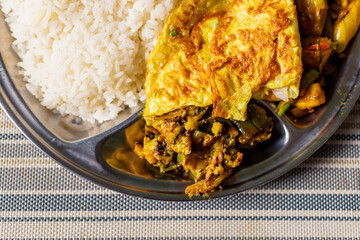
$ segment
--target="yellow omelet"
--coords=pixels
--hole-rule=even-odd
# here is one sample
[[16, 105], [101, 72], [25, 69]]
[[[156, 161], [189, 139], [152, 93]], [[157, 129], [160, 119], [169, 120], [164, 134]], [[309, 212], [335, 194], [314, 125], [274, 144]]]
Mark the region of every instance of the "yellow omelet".
[[299, 87], [303, 69], [301, 58], [301, 44], [296, 9], [293, 0], [183, 0], [177, 8], [169, 16], [155, 48], [149, 57], [147, 68], [145, 87], [147, 98], [144, 114], [145, 118], [152, 116], [159, 116], [187, 106], [203, 107], [213, 105], [213, 117], [219, 117], [237, 120], [246, 120], [246, 114], [247, 106], [251, 98], [268, 98], [274, 90], [286, 91], [288, 98], [296, 98], [299, 93]]

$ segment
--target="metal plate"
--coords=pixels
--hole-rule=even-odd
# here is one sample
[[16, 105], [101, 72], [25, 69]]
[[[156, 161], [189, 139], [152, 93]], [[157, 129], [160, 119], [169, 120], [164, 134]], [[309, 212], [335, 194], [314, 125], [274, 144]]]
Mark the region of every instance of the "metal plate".
[[[27, 92], [21, 77], [18, 73], [16, 65], [19, 60], [15, 53], [11, 48], [12, 38], [2, 15], [0, 13], [0, 103], [11, 119], [26, 136], [51, 157], [59, 163], [76, 173], [100, 185], [119, 192], [141, 197], [163, 200], [190, 200], [184, 193], [185, 187], [192, 183], [188, 180], [160, 177], [144, 168], [145, 164], [133, 155], [125, 144], [124, 129], [138, 119], [142, 106], [121, 113], [118, 118], [100, 125], [92, 125], [70, 116], [62, 117], [42, 107], [36, 99]], [[280, 118], [273, 114], [275, 121], [275, 126], [272, 139], [252, 151], [247, 152], [244, 162], [234, 174], [223, 183], [223, 190], [210, 194], [210, 198], [215, 198], [232, 194], [263, 184], [287, 172], [305, 160], [321, 146], [335, 131], [347, 116], [354, 105], [360, 94], [360, 33], [347, 49], [345, 58], [338, 61], [337, 72], [331, 77], [326, 80], [327, 84], [326, 88], [327, 102], [314, 113], [295, 122], [285, 117]], [[115, 148], [121, 148], [128, 153], [126, 161], [115, 169], [106, 163], [106, 159]], [[268, 102], [258, 102], [267, 108], [271, 115], [273, 107]]]

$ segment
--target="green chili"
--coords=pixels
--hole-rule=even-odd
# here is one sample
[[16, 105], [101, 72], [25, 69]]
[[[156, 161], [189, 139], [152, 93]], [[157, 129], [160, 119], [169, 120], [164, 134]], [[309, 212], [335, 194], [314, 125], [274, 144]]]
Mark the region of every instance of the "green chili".
[[301, 81], [300, 88], [301, 89], [306, 89], [308, 87], [315, 81], [319, 78], [320, 74], [320, 72], [316, 69], [311, 69], [310, 71], [305, 74], [304, 75]]
[[284, 115], [287, 110], [289, 109], [293, 102], [291, 101], [286, 101], [288, 102], [281, 101], [276, 109], [278, 110], [276, 111], [277, 113], [280, 117]]

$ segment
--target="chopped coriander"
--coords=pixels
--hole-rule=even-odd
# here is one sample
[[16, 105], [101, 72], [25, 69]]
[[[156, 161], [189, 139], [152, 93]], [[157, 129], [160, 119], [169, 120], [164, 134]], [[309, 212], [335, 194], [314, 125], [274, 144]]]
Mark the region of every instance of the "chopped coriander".
[[174, 37], [178, 35], [178, 33], [175, 29], [171, 29], [170, 32], [171, 37]]

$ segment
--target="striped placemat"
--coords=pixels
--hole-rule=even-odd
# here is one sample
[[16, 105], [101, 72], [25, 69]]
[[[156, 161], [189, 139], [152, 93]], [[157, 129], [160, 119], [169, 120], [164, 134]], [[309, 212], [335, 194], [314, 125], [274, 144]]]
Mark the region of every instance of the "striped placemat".
[[44, 238], [49, 239], [72, 238], [90, 239], [94, 238], [143, 239], [296, 239], [360, 239], [360, 99], [347, 119], [327, 143], [309, 159], [292, 171], [276, 180], [265, 185], [236, 195], [215, 200], [196, 202], [165, 202], [141, 199], [116, 193], [98, 186], [68, 171], [49, 158], [21, 134], [1, 110], [0, 115], [0, 239]]

